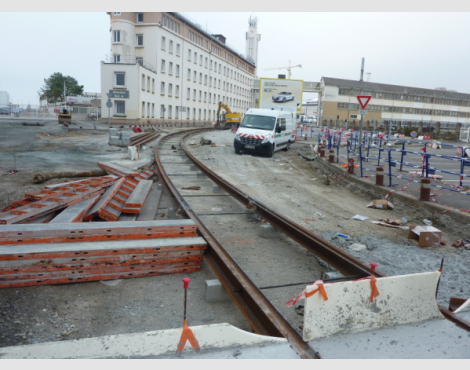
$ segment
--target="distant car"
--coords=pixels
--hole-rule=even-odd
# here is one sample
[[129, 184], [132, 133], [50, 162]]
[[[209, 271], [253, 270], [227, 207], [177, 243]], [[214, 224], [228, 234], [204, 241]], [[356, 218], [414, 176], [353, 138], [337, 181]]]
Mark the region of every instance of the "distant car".
[[10, 113], [10, 109], [8, 108], [0, 108], [0, 114], [3, 115], [9, 115]]
[[273, 95], [272, 100], [275, 102], [285, 102], [289, 100], [294, 100], [294, 94], [290, 92], [280, 92], [280, 93]]

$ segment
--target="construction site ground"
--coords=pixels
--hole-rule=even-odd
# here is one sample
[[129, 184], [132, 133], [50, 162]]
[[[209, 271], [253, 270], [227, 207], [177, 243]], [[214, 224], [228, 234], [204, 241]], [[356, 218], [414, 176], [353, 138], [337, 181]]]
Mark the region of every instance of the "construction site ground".
[[[446, 215], [431, 216], [429, 212], [397, 202], [393, 211], [365, 208], [370, 201], [382, 197], [340, 178], [331, 177], [315, 161], [309, 162], [298, 156], [297, 150], [302, 149], [304, 143], [294, 144], [288, 152], [278, 151], [272, 159], [260, 156], [235, 155], [233, 148], [233, 132], [221, 131], [195, 136], [191, 151], [214, 170], [255, 198], [366, 262], [377, 262], [380, 270], [389, 275], [438, 270], [442, 257], [446, 259], [437, 302], [446, 306], [450, 296], [470, 297], [470, 250], [452, 248], [451, 244], [455, 239], [470, 239], [469, 227], [451, 219]], [[182, 275], [130, 279], [103, 283], [98, 282], [4, 289], [0, 291], [0, 347], [8, 346], [182, 327], [183, 299]], [[150, 161], [155, 143], [149, 143], [138, 163], [127, 160], [127, 149], [108, 145], [108, 131], [65, 132], [55, 121], [39, 127], [21, 126], [20, 122], [2, 122], [1, 152], [0, 203], [2, 207], [22, 198], [25, 192], [43, 189], [44, 185], [59, 183], [67, 179], [52, 179], [43, 184], [32, 184], [33, 176], [39, 172], [78, 171], [97, 170], [96, 161], [111, 161], [136, 168]], [[309, 253], [285, 238], [272, 242], [268, 239], [262, 244], [237, 254], [236, 242], [233, 249], [234, 258], [257, 284], [268, 284], [270, 275], [281, 275], [287, 284], [304, 281], [310, 268], [312, 282], [320, 277], [318, 262]], [[204, 299], [205, 280], [217, 278], [204, 261], [201, 272], [190, 275], [192, 281], [188, 294], [188, 325], [199, 325], [225, 322], [250, 332], [250, 327], [233, 302], [206, 303]], [[434, 226], [442, 230], [442, 239], [447, 241], [447, 246], [420, 248], [407, 239], [407, 231], [375, 225], [368, 221], [383, 218], [402, 219], [407, 218], [407, 224], [423, 225], [423, 218], [431, 219]], [[207, 217], [208, 227], [218, 239], [225, 240], [235, 227], [240, 227], [240, 235], [244, 232], [241, 225], [233, 224], [229, 216]], [[265, 294], [282, 305], [293, 297], [274, 290]], [[158, 213], [165, 220], [169, 201], [163, 197]], [[216, 147], [198, 145], [201, 136], [216, 143]], [[353, 251], [349, 247], [353, 242], [365, 244], [366, 250]], [[355, 214], [370, 217], [365, 221], [352, 220]], [[338, 233], [349, 235], [352, 239], [338, 237]], [[285, 247], [280, 253], [278, 243], [283, 243]], [[14, 169], [18, 170], [17, 175], [8, 173]], [[280, 265], [284, 265], [284, 271], [278, 271]], [[292, 307], [289, 315], [296, 315]], [[270, 252], [270, 243], [276, 247]], [[303, 321], [298, 315], [298, 325]], [[304, 288], [298, 286], [298, 294]]]

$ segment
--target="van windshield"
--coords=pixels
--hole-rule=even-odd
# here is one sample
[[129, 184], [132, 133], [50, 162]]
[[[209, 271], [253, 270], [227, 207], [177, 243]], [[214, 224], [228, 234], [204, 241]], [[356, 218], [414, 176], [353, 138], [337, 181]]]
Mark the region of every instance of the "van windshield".
[[254, 115], [245, 115], [245, 116], [240, 126], [240, 127], [244, 127], [254, 129], [258, 129], [271, 131], [274, 129], [276, 118], [274, 117]]

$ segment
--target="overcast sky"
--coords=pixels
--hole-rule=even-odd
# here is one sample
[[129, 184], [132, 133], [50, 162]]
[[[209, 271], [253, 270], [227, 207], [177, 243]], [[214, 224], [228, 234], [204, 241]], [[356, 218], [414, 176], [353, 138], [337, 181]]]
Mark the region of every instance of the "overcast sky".
[[[309, 12], [279, 13], [251, 12], [183, 12], [211, 32], [223, 34], [229, 44], [241, 53], [245, 54], [245, 33], [248, 28], [248, 18], [255, 15], [258, 19], [258, 31], [261, 35], [258, 59], [258, 77], [275, 77], [279, 74], [287, 74], [287, 70], [264, 70], [270, 68], [287, 66], [290, 60], [293, 65], [302, 64], [301, 68], [292, 68], [292, 78], [319, 82], [322, 76], [358, 80], [360, 76], [361, 57], [365, 57], [365, 73], [371, 72], [371, 81], [392, 84], [427, 88], [444, 87], [461, 92], [470, 93], [470, 13], [329, 13]], [[47, 77], [56, 71], [74, 77], [88, 92], [100, 92], [100, 62], [110, 51], [109, 32], [110, 26], [109, 17], [105, 12], [93, 13], [11, 13], [0, 13], [0, 47], [2, 51], [0, 61], [0, 91], [8, 91], [13, 103], [38, 104], [38, 92]], [[296, 6], [296, 10], [301, 10], [301, 6]]]

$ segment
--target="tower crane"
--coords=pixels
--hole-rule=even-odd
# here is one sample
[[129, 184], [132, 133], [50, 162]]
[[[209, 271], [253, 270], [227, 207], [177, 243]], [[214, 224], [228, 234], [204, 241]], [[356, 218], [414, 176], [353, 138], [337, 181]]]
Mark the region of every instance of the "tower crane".
[[283, 69], [287, 69], [288, 73], [288, 79], [292, 78], [291, 77], [291, 68], [295, 68], [297, 67], [301, 68], [302, 67], [301, 64], [293, 66], [291, 66], [291, 62], [289, 59], [289, 65], [288, 67], [284, 67], [274, 68], [265, 69], [266, 72], [266, 70]]

